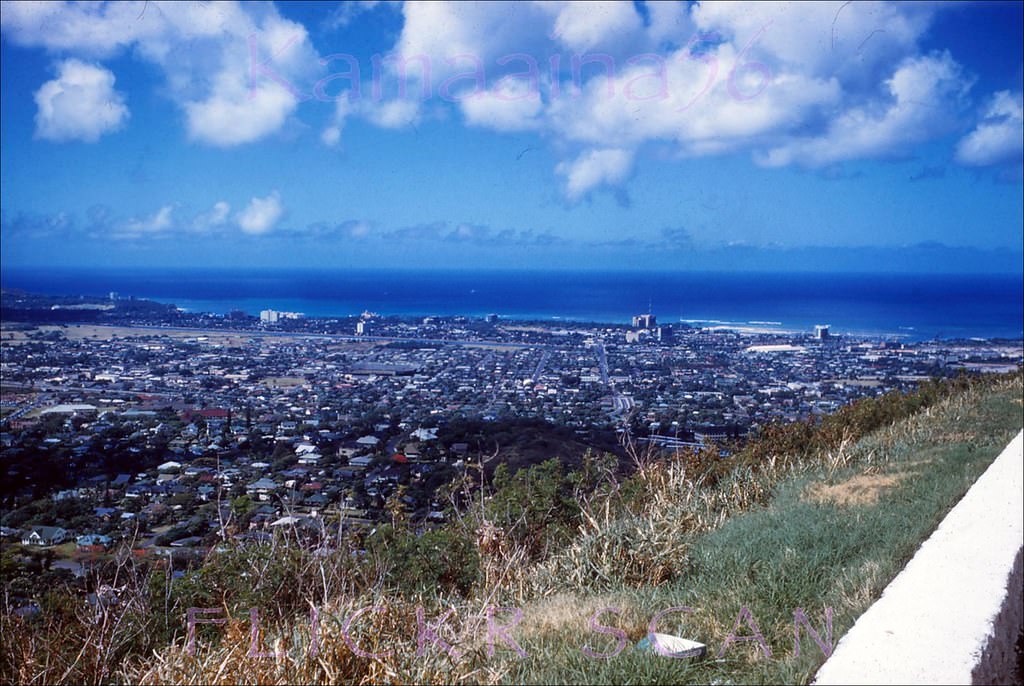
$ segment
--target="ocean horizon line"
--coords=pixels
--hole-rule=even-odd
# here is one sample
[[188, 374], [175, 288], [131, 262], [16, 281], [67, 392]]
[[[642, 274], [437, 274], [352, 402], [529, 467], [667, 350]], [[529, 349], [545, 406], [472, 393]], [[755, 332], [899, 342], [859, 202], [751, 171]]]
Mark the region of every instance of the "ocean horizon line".
[[989, 278], [1011, 278], [1024, 280], [1024, 263], [1021, 270], [997, 271], [963, 271], [879, 269], [875, 270], [854, 269], [848, 270], [822, 269], [796, 266], [779, 269], [716, 268], [712, 269], [674, 268], [660, 266], [652, 267], [504, 266], [491, 266], [476, 264], [469, 266], [412, 266], [392, 265], [380, 267], [367, 266], [307, 267], [285, 266], [240, 266], [236, 265], [216, 266], [192, 265], [157, 266], [116, 265], [112, 266], [74, 265], [43, 265], [19, 264], [15, 265], [0, 265], [0, 275], [45, 271], [57, 273], [214, 273], [237, 274], [329, 274], [346, 273], [369, 274], [391, 273], [410, 274], [553, 274], [609, 274], [633, 276], [694, 275], [764, 276], [815, 275], [826, 277]]
[[836, 331], [859, 335], [922, 339], [943, 338], [1024, 338], [1024, 299], [1019, 278], [1009, 275], [840, 274], [795, 272], [745, 273], [723, 272], [679, 272], [454, 270], [358, 270], [98, 269], [7, 270], [2, 285], [51, 295], [132, 296], [172, 304], [189, 311], [222, 314], [238, 309], [254, 315], [265, 309], [300, 312], [313, 317], [346, 317], [368, 310], [395, 316], [483, 316], [494, 313], [508, 320], [627, 324], [632, 315], [652, 311], [662, 323], [696, 322], [741, 322], [746, 327], [809, 331], [817, 324], [831, 324]]

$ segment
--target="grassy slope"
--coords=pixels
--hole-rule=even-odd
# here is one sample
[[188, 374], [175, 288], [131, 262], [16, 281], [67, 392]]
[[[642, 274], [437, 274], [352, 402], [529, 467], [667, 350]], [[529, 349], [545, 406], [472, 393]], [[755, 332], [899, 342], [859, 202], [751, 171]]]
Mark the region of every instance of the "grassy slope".
[[[534, 628], [522, 643], [530, 657], [507, 661], [504, 680], [515, 683], [602, 682], [792, 683], [809, 681], [825, 656], [804, 631], [799, 659], [793, 656], [793, 610], [801, 607], [824, 638], [824, 607], [834, 609], [833, 636], [836, 642], [871, 604], [951, 508], [1023, 425], [1020, 382], [980, 398], [960, 397], [860, 441], [828, 465], [803, 470], [781, 481], [769, 506], [729, 518], [720, 528], [695, 538], [689, 549], [690, 567], [681, 578], [659, 586], [606, 592], [595, 596], [582, 593], [526, 608], [526, 623], [547, 625], [547, 629]], [[625, 610], [623, 616], [602, 615], [602, 624], [622, 627], [634, 642], [646, 632], [646, 622], [660, 609], [685, 605], [696, 611], [680, 622], [679, 615], [667, 616], [663, 631], [707, 642], [709, 657], [699, 661], [669, 659], [634, 650], [631, 645], [612, 660], [593, 660], [580, 654], [583, 642], [600, 651], [614, 650], [616, 639], [587, 631], [588, 610], [609, 606]], [[769, 660], [756, 642], [732, 643], [721, 660], [716, 658], [743, 605], [749, 608], [773, 653]], [[738, 635], [751, 636], [753, 630], [744, 622]], [[531, 610], [541, 618], [530, 623]]]
[[[130, 682], [167, 683], [306, 682], [709, 683], [808, 682], [824, 656], [805, 632], [799, 659], [793, 656], [793, 610], [803, 607], [815, 628], [824, 635], [823, 608], [834, 609], [833, 642], [837, 642], [913, 554], [922, 541], [1024, 424], [1021, 376], [991, 390], [968, 390], [834, 452], [756, 471], [741, 468], [710, 490], [690, 481], [682, 465], [660, 465], [643, 473], [641, 509], [603, 515], [597, 506], [572, 544], [535, 567], [507, 558], [492, 576], [501, 583], [481, 588], [471, 599], [425, 598], [427, 619], [439, 617], [448, 606], [456, 613], [441, 634], [468, 650], [452, 661], [432, 649], [417, 657], [415, 601], [363, 596], [321, 608], [320, 654], [310, 658], [305, 621], [294, 630], [265, 629], [264, 644], [291, 648], [280, 660], [247, 658], [249, 627], [242, 621], [224, 631], [223, 641], [206, 643], [194, 659], [183, 654], [179, 643], [125, 669], [120, 678]], [[709, 657], [694, 661], [665, 658], [633, 649], [654, 613], [676, 605], [695, 609], [692, 615], [667, 617], [659, 629], [707, 643]], [[500, 648], [490, 657], [484, 649], [486, 604], [523, 608], [523, 621], [511, 632], [528, 657]], [[340, 636], [340, 623], [356, 608], [374, 604], [388, 608], [362, 617], [355, 635], [363, 649], [393, 651], [383, 660], [356, 658]], [[755, 642], [734, 643], [717, 659], [743, 605], [750, 609], [773, 654], [767, 659]], [[624, 629], [630, 641], [619, 656], [606, 660], [587, 658], [579, 649], [612, 650], [616, 639], [587, 629], [594, 612], [611, 606], [622, 612], [602, 614], [602, 624]], [[738, 634], [750, 636], [748, 624]]]

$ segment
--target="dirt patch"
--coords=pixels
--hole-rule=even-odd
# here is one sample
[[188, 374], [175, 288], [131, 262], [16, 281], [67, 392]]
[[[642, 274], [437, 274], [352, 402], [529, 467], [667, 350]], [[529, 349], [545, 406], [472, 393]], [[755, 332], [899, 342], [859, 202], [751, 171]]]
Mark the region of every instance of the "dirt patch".
[[40, 332], [47, 333], [51, 330], [59, 330], [70, 340], [109, 341], [115, 339], [128, 339], [185, 340], [198, 341], [212, 345], [221, 345], [229, 347], [242, 347], [254, 339], [263, 344], [272, 344], [295, 343], [298, 338], [257, 331], [240, 333], [226, 331], [198, 329], [181, 329], [157, 327], [129, 327], [98, 325], [69, 325], [65, 327], [44, 326], [39, 328]]
[[909, 474], [901, 472], [893, 474], [865, 475], [858, 475], [834, 485], [816, 484], [809, 486], [805, 492], [805, 499], [820, 503], [831, 503], [843, 506], [855, 506], [872, 505], [877, 503], [883, 492], [898, 485]]

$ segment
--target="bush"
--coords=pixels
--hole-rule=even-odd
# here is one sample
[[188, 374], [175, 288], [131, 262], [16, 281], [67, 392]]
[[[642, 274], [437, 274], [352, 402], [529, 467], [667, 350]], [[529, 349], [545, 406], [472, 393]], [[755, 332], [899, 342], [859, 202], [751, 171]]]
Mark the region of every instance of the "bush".
[[408, 597], [416, 595], [454, 592], [467, 595], [479, 577], [480, 560], [475, 543], [468, 535], [449, 529], [430, 530], [418, 535], [411, 531], [384, 524], [367, 541], [367, 551], [375, 563], [379, 562], [386, 571], [384, 582], [386, 587]]
[[496, 468], [493, 479], [494, 495], [485, 503], [484, 520], [501, 530], [513, 544], [524, 547], [532, 558], [544, 557], [551, 545], [563, 542], [571, 537], [579, 523], [581, 509], [576, 494], [577, 475], [565, 473], [562, 464], [556, 459], [550, 459], [542, 463], [510, 474], [506, 464], [501, 464]]

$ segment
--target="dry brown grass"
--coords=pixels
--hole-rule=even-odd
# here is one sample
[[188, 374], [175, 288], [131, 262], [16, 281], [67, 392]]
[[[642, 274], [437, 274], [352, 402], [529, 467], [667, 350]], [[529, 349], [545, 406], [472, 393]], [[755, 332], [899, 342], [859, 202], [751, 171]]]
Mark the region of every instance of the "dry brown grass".
[[65, 596], [53, 595], [46, 610], [36, 617], [19, 617], [6, 602], [0, 609], [0, 682], [26, 684], [70, 683], [85, 684], [109, 683], [115, 679], [121, 657], [145, 644], [152, 628], [147, 611], [142, 579], [130, 559], [122, 559], [107, 592], [99, 594], [100, 601], [93, 605]]
[[[643, 627], [648, 618], [636, 609], [633, 599], [618, 595], [584, 596], [561, 593], [530, 603], [521, 625], [522, 633], [526, 636], [537, 636], [566, 633], [581, 635], [590, 631], [590, 619], [602, 611], [612, 608], [622, 612], [615, 620], [616, 625], [630, 627]], [[643, 633], [643, 629], [639, 628], [638, 639]], [[610, 614], [602, 617], [609, 620]]]
[[[508, 658], [515, 659], [516, 654], [495, 637], [493, 654], [488, 643], [488, 605], [479, 600], [440, 604], [366, 596], [337, 602], [319, 610], [315, 641], [309, 617], [287, 627], [269, 626], [259, 636], [256, 650], [275, 654], [260, 657], [252, 656], [252, 629], [246, 620], [229, 622], [218, 639], [198, 643], [194, 654], [189, 654], [182, 640], [148, 658], [126, 664], [119, 675], [124, 682], [144, 684], [234, 684], [239, 683], [284, 684], [470, 683], [491, 684], [507, 679]], [[547, 612], [527, 612], [511, 634], [516, 641], [540, 631], [560, 631], [571, 622], [574, 599], [564, 598], [547, 606]], [[437, 633], [443, 643], [419, 642], [418, 621], [439, 625]], [[512, 625], [512, 614], [494, 611], [496, 626]], [[376, 611], [365, 612], [347, 628], [346, 621], [358, 610], [378, 606]], [[588, 603], [596, 612], [599, 602]]]
[[[811, 502], [835, 504], [841, 506], [868, 506], [877, 504], [886, 492], [897, 486], [905, 479], [933, 461], [928, 458], [889, 460], [880, 465], [875, 458], [879, 451], [874, 449], [863, 450], [863, 442], [856, 451], [851, 451], [852, 446], [842, 445], [830, 459], [831, 472], [854, 463], [862, 465], [862, 472], [836, 484], [818, 483], [810, 485], [804, 492], [804, 499]], [[948, 431], [928, 437], [931, 444], [969, 443], [978, 439], [976, 433], [969, 431]], [[892, 440], [887, 434], [895, 432], [899, 435], [907, 433], [907, 424], [911, 425], [911, 432], [915, 428], [912, 421], [884, 430], [872, 438]], [[948, 401], [937, 407], [926, 410], [921, 414], [927, 417], [934, 411], [949, 411], [952, 404]]]
[[860, 474], [835, 485], [813, 484], [807, 490], [804, 497], [808, 500], [820, 503], [831, 503], [842, 506], [859, 506], [876, 504], [884, 492], [898, 485], [908, 475], [904, 473], [877, 475]]

